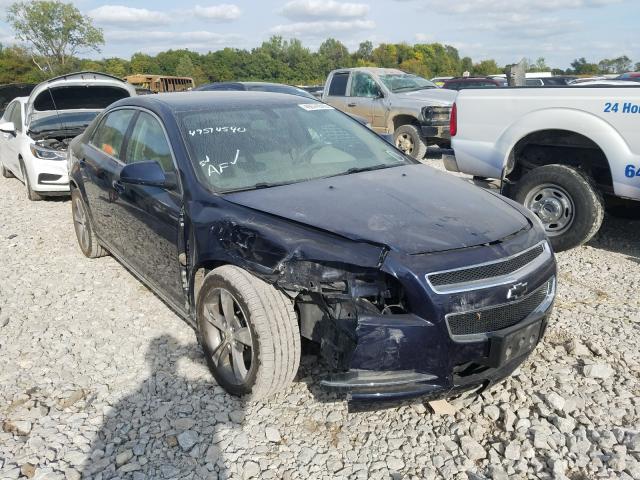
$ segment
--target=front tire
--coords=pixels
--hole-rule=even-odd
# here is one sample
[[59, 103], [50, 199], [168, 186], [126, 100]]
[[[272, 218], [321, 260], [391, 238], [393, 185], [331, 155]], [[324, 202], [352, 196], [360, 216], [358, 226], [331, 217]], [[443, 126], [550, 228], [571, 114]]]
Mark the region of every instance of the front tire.
[[87, 210], [86, 206], [78, 189], [74, 188], [71, 192], [72, 208], [72, 215], [74, 224], [74, 228], [79, 246], [84, 255], [89, 258], [99, 258], [108, 254], [106, 250], [99, 244], [94, 232]]
[[415, 125], [407, 124], [397, 128], [394, 133], [394, 143], [396, 147], [404, 153], [418, 160], [422, 160], [426, 154], [427, 146], [418, 129]]
[[237, 267], [227, 265], [215, 269], [208, 273], [197, 296], [196, 309], [199, 337], [209, 367], [218, 384], [231, 394], [253, 401], [267, 397], [285, 389], [293, 380], [298, 370], [301, 353], [300, 334], [296, 315], [291, 300], [271, 285]]
[[32, 189], [28, 175], [27, 171], [23, 162], [20, 162], [21, 171], [23, 178], [24, 184], [26, 188], [27, 192], [27, 198], [31, 201], [39, 201], [43, 199], [41, 195]]
[[14, 176], [12, 172], [3, 165], [0, 165], [0, 172], [3, 178], [13, 178]]
[[540, 218], [551, 243], [556, 251], [564, 251], [581, 245], [589, 241], [600, 228], [604, 215], [604, 205], [602, 197], [589, 178], [575, 168], [564, 165], [548, 165], [533, 169], [522, 177], [515, 185], [511, 192], [511, 197], [531, 210]]

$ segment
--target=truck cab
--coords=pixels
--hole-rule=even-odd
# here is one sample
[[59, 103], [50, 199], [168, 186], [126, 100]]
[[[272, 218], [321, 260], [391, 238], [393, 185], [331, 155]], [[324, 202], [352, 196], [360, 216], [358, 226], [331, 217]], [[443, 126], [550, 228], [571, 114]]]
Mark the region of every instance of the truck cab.
[[346, 113], [366, 118], [375, 132], [394, 136], [394, 145], [405, 153], [419, 160], [425, 156], [427, 146], [432, 144], [448, 148], [450, 141], [448, 125], [451, 106], [456, 96], [456, 92], [440, 89], [430, 81], [418, 76], [395, 69], [362, 67], [333, 70], [329, 75], [322, 96], [323, 101]]

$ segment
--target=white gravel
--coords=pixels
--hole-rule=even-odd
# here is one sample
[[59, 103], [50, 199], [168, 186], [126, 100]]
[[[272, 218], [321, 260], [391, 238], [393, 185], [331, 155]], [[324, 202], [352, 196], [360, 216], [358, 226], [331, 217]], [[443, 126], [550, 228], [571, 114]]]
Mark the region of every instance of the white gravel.
[[436, 415], [419, 403], [375, 412], [348, 412], [346, 403], [326, 393], [315, 383], [316, 359], [306, 355], [296, 384], [270, 401], [246, 406], [216, 386], [203, 361], [192, 330], [112, 258], [86, 260], [77, 247], [71, 221], [69, 200], [28, 202], [18, 180], [0, 180], [0, 479], [159, 478], [317, 479], [328, 478], [492, 479], [521, 478], [640, 478], [640, 223], [607, 218], [599, 236], [587, 246], [559, 255], [559, 293], [547, 337], [530, 358], [510, 379], [453, 415]]

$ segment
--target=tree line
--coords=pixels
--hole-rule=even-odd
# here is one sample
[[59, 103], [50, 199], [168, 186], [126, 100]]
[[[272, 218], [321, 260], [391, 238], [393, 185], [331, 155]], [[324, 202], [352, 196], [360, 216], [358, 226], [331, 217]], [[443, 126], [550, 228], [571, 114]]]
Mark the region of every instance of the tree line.
[[[117, 57], [100, 59], [80, 58], [80, 51], [99, 51], [104, 42], [101, 29], [94, 27], [90, 18], [81, 14], [74, 5], [55, 0], [41, 0], [29, 2], [16, 2], [8, 8], [7, 20], [21, 44], [4, 47], [0, 44], [0, 84], [18, 82], [37, 82], [56, 75], [83, 70], [104, 72], [120, 77], [135, 73], [187, 76], [194, 78], [196, 84], [232, 80], [245, 81], [256, 80], [300, 85], [321, 84], [331, 70], [342, 67], [373, 66], [396, 68], [428, 78], [439, 76], [457, 76], [467, 72], [473, 75], [486, 75], [503, 73], [504, 69], [491, 59], [475, 62], [468, 56], [460, 57], [458, 50], [452, 46], [439, 43], [384, 43], [375, 45], [370, 41], [364, 41], [352, 52], [339, 40], [327, 38], [315, 52], [304, 46], [300, 40], [273, 36], [256, 48], [248, 49], [227, 48], [203, 53], [180, 49], [164, 51], [154, 55], [137, 52], [127, 59]], [[583, 57], [575, 60], [567, 70], [547, 67], [544, 57], [528, 63], [528, 71], [551, 71], [555, 74], [591, 75], [601, 73], [620, 73], [634, 69], [640, 72], [640, 62], [635, 64], [626, 55], [591, 63]]]

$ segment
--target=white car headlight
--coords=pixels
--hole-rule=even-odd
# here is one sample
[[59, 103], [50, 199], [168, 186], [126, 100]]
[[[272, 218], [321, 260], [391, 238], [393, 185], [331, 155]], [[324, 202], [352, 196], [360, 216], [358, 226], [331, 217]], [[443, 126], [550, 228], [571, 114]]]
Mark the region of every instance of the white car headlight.
[[62, 151], [50, 149], [36, 144], [31, 144], [30, 147], [31, 152], [36, 158], [50, 160], [65, 160], [67, 156], [67, 151]]

